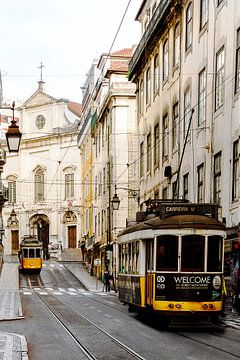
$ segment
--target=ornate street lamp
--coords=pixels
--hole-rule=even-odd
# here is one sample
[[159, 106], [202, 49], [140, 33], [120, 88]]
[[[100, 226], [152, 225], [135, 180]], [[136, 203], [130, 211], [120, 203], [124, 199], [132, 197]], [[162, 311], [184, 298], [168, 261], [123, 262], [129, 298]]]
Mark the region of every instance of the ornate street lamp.
[[[120, 200], [117, 194], [117, 188], [115, 184], [115, 193], [111, 201], [113, 210], [119, 210], [120, 202]], [[118, 188], [124, 190], [128, 191], [128, 193], [132, 196], [130, 197], [134, 197], [134, 198], [138, 196], [139, 190], [138, 190], [127, 188], [120, 187]]]
[[117, 191], [116, 186], [115, 184], [115, 193], [111, 201], [113, 210], [119, 210], [120, 200], [117, 195]]
[[6, 138], [9, 151], [9, 152], [13, 152], [17, 153], [19, 150], [20, 143], [22, 135], [22, 134], [20, 131], [16, 121], [14, 117], [15, 102], [13, 102], [12, 107], [13, 114], [11, 122], [11, 125], [10, 125], [6, 134]]

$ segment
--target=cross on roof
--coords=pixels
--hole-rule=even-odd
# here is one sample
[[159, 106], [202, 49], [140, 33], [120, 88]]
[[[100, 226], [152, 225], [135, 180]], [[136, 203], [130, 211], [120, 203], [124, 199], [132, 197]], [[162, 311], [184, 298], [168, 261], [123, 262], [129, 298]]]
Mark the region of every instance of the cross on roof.
[[43, 62], [41, 62], [39, 67], [38, 67], [40, 70], [40, 81], [43, 81], [42, 75], [42, 71], [43, 67], [46, 67], [41, 63]]

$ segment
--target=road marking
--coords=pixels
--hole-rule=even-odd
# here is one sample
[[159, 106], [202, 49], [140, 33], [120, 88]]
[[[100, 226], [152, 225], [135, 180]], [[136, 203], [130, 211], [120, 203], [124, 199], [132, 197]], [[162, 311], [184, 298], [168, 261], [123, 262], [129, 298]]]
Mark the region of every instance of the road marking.
[[112, 316], [108, 314], [105, 313], [104, 315], [109, 318], [112, 318]]
[[48, 287], [44, 288], [49, 291], [52, 291], [54, 289], [49, 287]]
[[123, 323], [122, 322], [121, 320], [114, 318], [116, 319], [112, 319], [115, 321], [119, 323]]
[[30, 292], [23, 292], [24, 295], [32, 295], [32, 293]]
[[53, 291], [53, 294], [56, 295], [64, 295], [62, 293], [57, 291]]
[[70, 295], [79, 295], [77, 293], [73, 292], [66, 292]]
[[47, 292], [39, 291], [39, 295], [48, 295], [48, 293]]

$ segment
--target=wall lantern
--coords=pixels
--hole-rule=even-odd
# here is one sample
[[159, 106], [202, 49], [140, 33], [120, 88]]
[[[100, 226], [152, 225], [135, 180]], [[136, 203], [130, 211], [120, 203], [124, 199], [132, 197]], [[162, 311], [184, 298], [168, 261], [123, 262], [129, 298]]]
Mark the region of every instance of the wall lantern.
[[14, 117], [15, 102], [13, 102], [12, 107], [13, 117], [12, 115], [11, 125], [10, 125], [6, 134], [7, 145], [9, 150], [9, 152], [13, 152], [17, 153], [19, 150], [20, 143], [22, 135], [22, 134], [20, 131], [16, 121]]
[[15, 211], [14, 208], [13, 208], [10, 214], [10, 220], [12, 225], [17, 224], [17, 216]]

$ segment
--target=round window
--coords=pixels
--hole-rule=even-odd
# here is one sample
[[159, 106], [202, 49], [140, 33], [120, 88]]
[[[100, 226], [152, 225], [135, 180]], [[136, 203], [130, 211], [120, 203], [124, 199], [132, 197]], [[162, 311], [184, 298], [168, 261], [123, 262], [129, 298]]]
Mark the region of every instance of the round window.
[[38, 129], [42, 129], [44, 127], [45, 123], [45, 119], [43, 115], [38, 115], [36, 119], [35, 124]]

